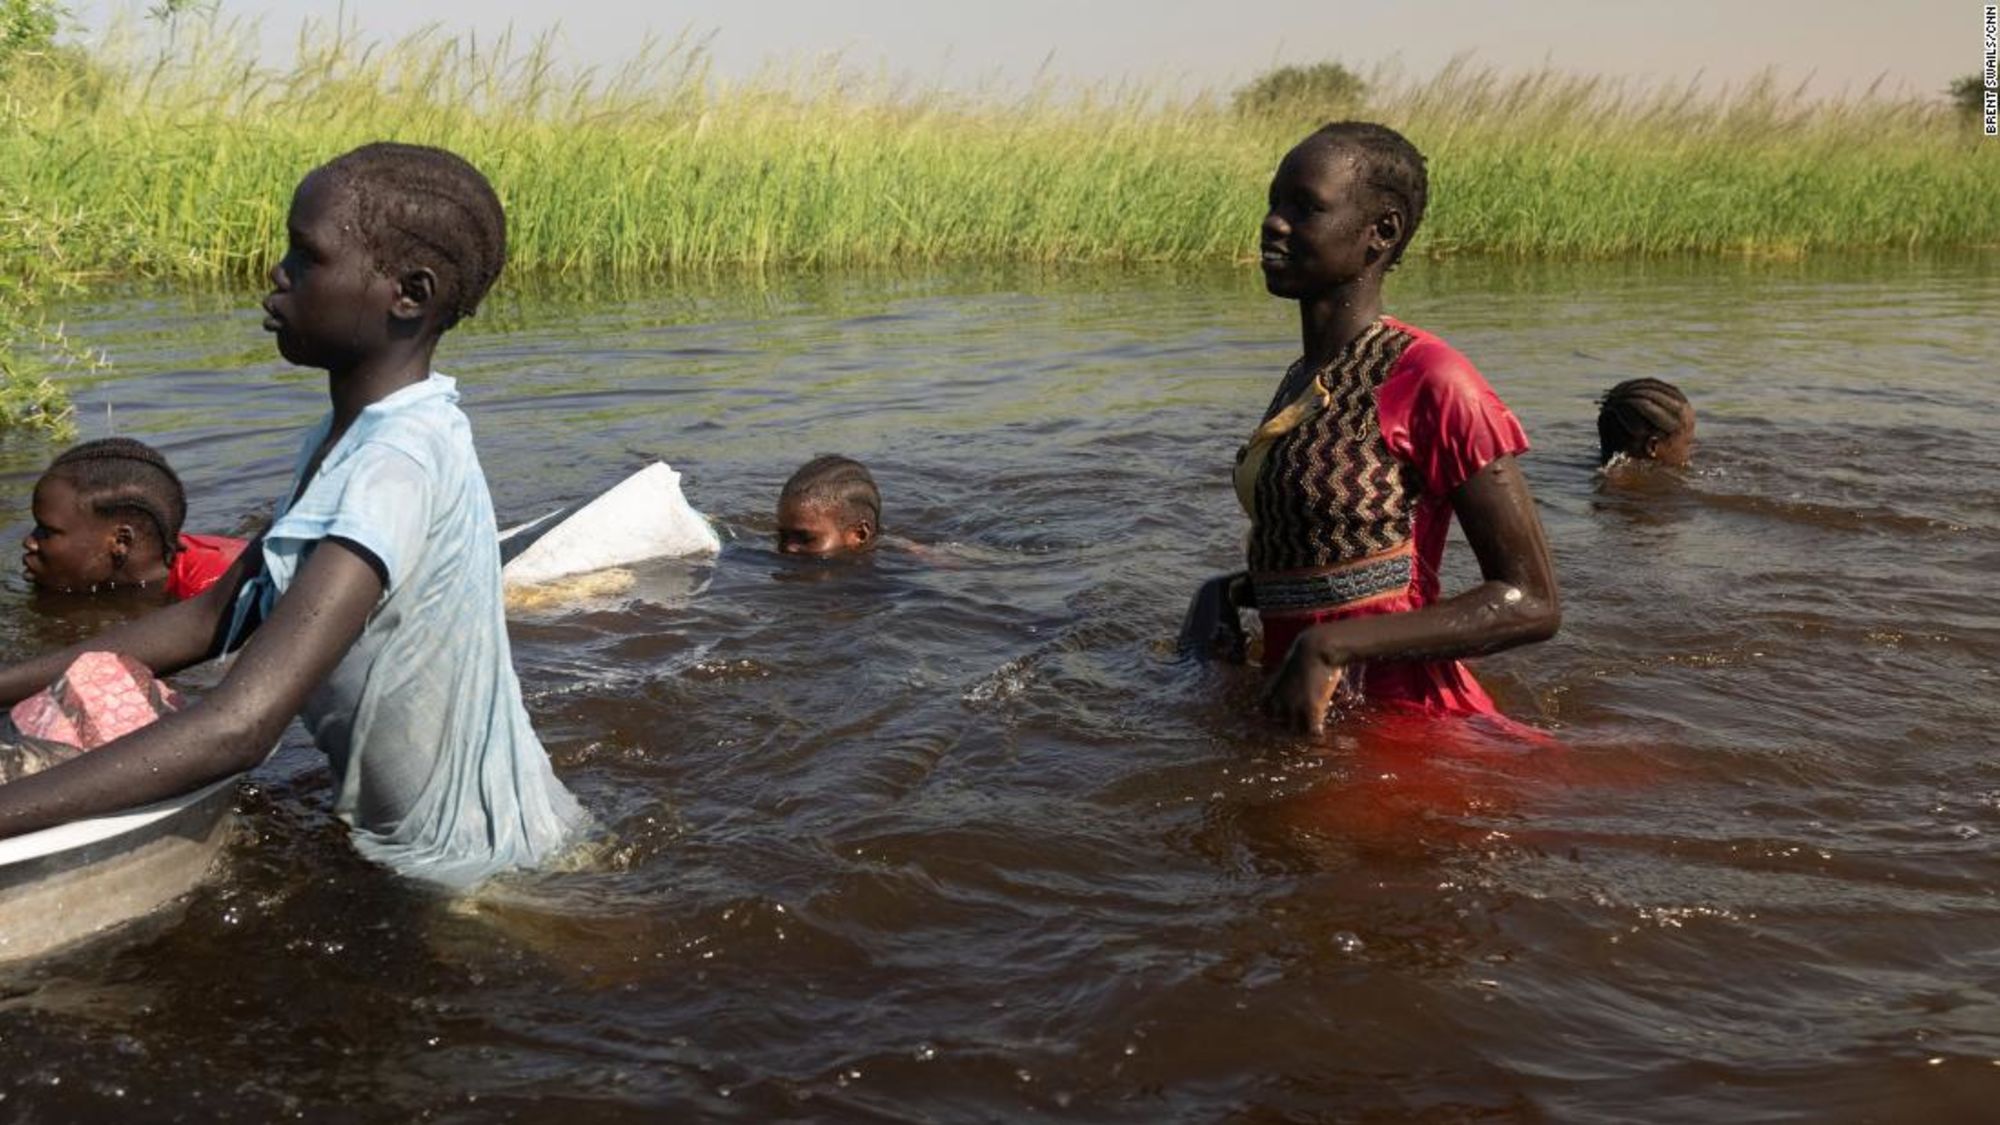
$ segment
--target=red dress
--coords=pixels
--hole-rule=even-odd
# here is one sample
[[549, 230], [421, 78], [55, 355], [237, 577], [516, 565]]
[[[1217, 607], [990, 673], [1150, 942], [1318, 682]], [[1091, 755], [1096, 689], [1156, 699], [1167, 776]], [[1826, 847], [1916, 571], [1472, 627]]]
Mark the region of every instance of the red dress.
[[246, 547], [246, 541], [230, 537], [189, 534], [179, 535], [177, 552], [170, 568], [165, 588], [174, 601], [190, 598], [211, 587], [225, 574]]
[[[1303, 629], [1327, 621], [1422, 608], [1440, 599], [1439, 566], [1452, 515], [1449, 495], [1498, 456], [1523, 454], [1530, 446], [1517, 420], [1470, 362], [1438, 337], [1384, 316], [1359, 335], [1323, 372], [1308, 372], [1296, 364], [1280, 387], [1258, 436], [1239, 458], [1238, 487], [1254, 524], [1248, 542], [1249, 567], [1263, 621], [1265, 664], [1275, 669]], [[1413, 704], [1433, 713], [1498, 715], [1495, 705], [1460, 661], [1443, 661], [1376, 661], [1348, 667], [1344, 679], [1371, 701]], [[1266, 434], [1288, 409], [1305, 416], [1274, 436]]]

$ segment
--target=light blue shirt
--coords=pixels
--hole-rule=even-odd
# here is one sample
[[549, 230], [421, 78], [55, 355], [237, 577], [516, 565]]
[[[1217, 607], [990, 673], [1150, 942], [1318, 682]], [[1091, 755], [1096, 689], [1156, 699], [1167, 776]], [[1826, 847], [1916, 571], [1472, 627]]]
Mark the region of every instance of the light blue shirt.
[[[525, 712], [506, 634], [495, 516], [453, 380], [436, 373], [365, 408], [326, 457], [302, 495], [282, 507], [262, 543], [264, 572], [240, 593], [232, 637], [254, 607], [266, 618], [319, 540], [337, 536], [372, 552], [386, 573], [386, 590], [352, 649], [306, 702], [300, 719], [329, 760], [336, 779], [335, 813], [350, 825], [359, 852], [411, 876], [462, 888], [500, 870], [538, 865], [569, 843], [589, 818], [554, 774]], [[287, 497], [298, 491], [298, 479], [333, 423], [330, 413], [306, 436]]]

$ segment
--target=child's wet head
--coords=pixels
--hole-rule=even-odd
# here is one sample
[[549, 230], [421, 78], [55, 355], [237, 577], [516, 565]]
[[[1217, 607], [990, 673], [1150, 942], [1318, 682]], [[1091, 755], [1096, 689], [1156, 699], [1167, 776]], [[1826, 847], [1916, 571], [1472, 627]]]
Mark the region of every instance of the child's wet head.
[[34, 526], [22, 542], [22, 571], [32, 585], [42, 590], [69, 591], [86, 590], [108, 579], [111, 521], [94, 513], [78, 496], [74, 484], [58, 476], [45, 476], [34, 488], [32, 507]]
[[382, 337], [388, 303], [394, 299], [393, 288], [358, 231], [353, 194], [322, 169], [309, 174], [296, 189], [288, 215], [286, 254], [270, 273], [273, 289], [264, 302], [266, 330], [274, 333], [280, 353], [291, 363], [333, 369], [351, 365]]
[[1696, 427], [1694, 409], [1684, 393], [1673, 384], [1654, 378], [1637, 378], [1618, 383], [1602, 398], [1597, 422], [1600, 440], [1600, 465], [1621, 457], [1636, 461], [1652, 461], [1675, 468], [1686, 466], [1691, 458]]
[[1421, 222], [1428, 202], [1427, 166], [1421, 153], [1397, 131], [1373, 123], [1345, 121], [1327, 125], [1296, 145], [1281, 161], [1269, 188], [1269, 205], [1260, 233], [1261, 260], [1268, 289], [1275, 295], [1297, 299], [1350, 282], [1372, 270], [1394, 269]]
[[821, 456], [799, 468], [786, 483], [779, 499], [777, 517], [777, 548], [781, 553], [813, 557], [828, 557], [872, 549], [880, 532], [881, 504], [879, 490], [865, 466], [847, 457]]
[[185, 513], [185, 496], [179, 479], [158, 451], [131, 439], [112, 438], [84, 443], [61, 454], [37, 483], [31, 500], [35, 525], [23, 542], [23, 572], [39, 590], [80, 593], [125, 586], [145, 586], [162, 580], [174, 554]]
[[437, 336], [474, 312], [498, 275], [506, 256], [505, 214], [490, 184], [477, 169], [451, 152], [420, 146], [377, 142], [349, 152], [306, 175], [295, 192], [288, 220], [288, 252], [270, 273], [274, 289], [265, 302], [267, 328], [277, 334], [280, 350], [292, 363], [332, 368], [349, 364], [388, 337], [414, 330]]
[[777, 517], [777, 548], [781, 553], [814, 557], [827, 557], [844, 553], [850, 549], [845, 543], [848, 526], [837, 506], [811, 503], [794, 497], [780, 500]]

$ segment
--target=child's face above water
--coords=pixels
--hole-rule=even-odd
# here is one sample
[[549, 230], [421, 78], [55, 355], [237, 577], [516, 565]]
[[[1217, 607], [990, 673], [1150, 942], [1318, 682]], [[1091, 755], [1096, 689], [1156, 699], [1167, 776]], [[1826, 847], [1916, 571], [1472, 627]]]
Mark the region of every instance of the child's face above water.
[[779, 503], [777, 525], [777, 549], [783, 554], [814, 557], [829, 557], [861, 550], [873, 543], [873, 529], [866, 523], [845, 523], [835, 506], [784, 498]]
[[45, 476], [36, 486], [31, 506], [35, 525], [23, 541], [22, 570], [32, 584], [43, 590], [81, 592], [112, 581], [116, 572], [111, 555], [118, 542], [115, 522], [93, 511], [83, 503], [72, 483], [59, 476]]
[[308, 175], [296, 191], [288, 217], [288, 243], [285, 255], [270, 273], [273, 289], [264, 302], [266, 330], [274, 333], [283, 358], [297, 365], [343, 371], [383, 347], [393, 322], [388, 310], [398, 294], [395, 282], [379, 270], [357, 230], [349, 194], [320, 172]]

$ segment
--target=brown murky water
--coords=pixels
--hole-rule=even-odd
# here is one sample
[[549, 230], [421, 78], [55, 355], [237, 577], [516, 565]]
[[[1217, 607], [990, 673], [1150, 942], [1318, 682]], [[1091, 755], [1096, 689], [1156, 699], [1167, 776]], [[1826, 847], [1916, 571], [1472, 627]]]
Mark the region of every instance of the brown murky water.
[[[819, 278], [590, 299], [516, 298], [450, 348], [503, 517], [526, 517], [663, 456], [737, 536], [717, 566], [648, 568], [634, 595], [517, 621], [516, 651], [531, 710], [561, 772], [613, 832], [589, 868], [526, 879], [476, 908], [441, 903], [354, 858], [328, 815], [325, 771], [295, 732], [242, 798], [246, 826], [219, 874], [179, 910], [65, 955], [0, 973], [0, 1116], [12, 1120], [1089, 1120], [1977, 1120], [2000, 1098], [2000, 759], [2000, 615], [2000, 383], [1993, 377], [2000, 262], [1990, 258], [1590, 266], [1414, 265], [1391, 286], [1394, 312], [1451, 338], [1490, 375], [1538, 443], [1527, 465], [1555, 544], [1569, 613], [1557, 641], [1478, 666], [1504, 707], [1555, 732], [1560, 749], [1483, 743], [1451, 728], [1349, 723], [1319, 744], [1278, 735], [1249, 713], [1255, 677], [1175, 661], [1169, 642], [1195, 579], [1231, 565], [1242, 528], [1223, 470], [1291, 353], [1292, 323], [1246, 272]], [[87, 436], [115, 427], [166, 447], [193, 487], [196, 530], [232, 530], [268, 509], [322, 393], [311, 374], [280, 371], [245, 299], [128, 296], [70, 308], [68, 320], [119, 364], [77, 384]], [[792, 566], [765, 549], [776, 484], [816, 451], [862, 456], [885, 484], [891, 530], [916, 544], [859, 567]], [[1593, 395], [1639, 373], [1680, 381], [1702, 409], [1697, 471], [1606, 492], [1591, 473]], [[0, 590], [0, 643], [18, 651], [78, 629], [35, 608], [13, 577]], [[45, 447], [0, 445], [0, 522], [18, 532]], [[1450, 552], [1447, 587], [1474, 573], [1461, 543]]]

